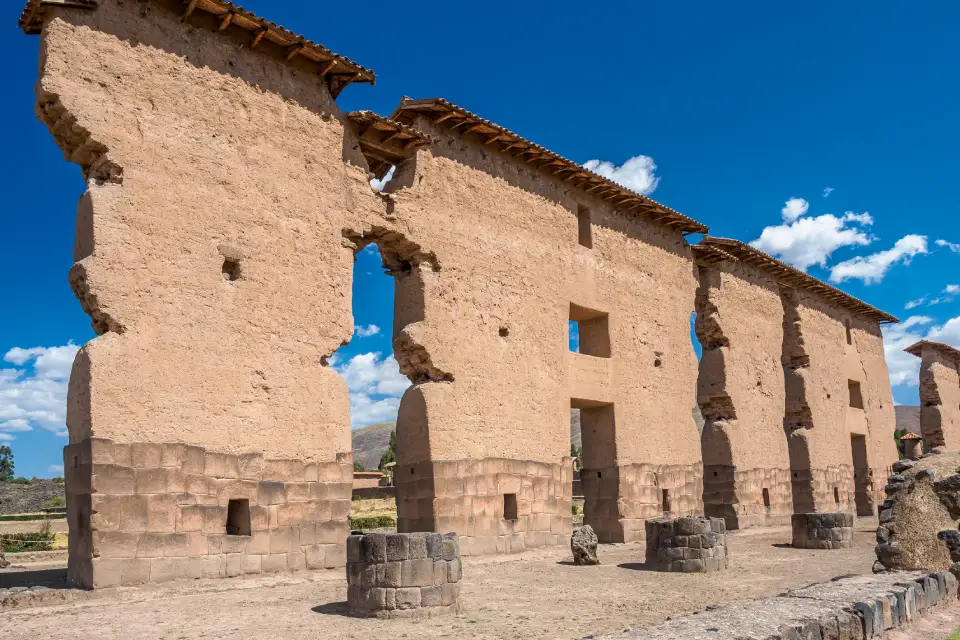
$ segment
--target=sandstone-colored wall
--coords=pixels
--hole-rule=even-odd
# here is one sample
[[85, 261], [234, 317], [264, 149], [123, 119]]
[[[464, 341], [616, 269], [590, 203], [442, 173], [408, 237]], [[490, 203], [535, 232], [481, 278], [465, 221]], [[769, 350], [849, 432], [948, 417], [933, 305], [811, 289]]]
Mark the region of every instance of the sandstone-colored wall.
[[960, 451], [960, 369], [960, 364], [945, 355], [937, 349], [925, 345], [922, 350], [922, 359], [920, 375], [921, 427], [925, 450], [929, 450], [936, 446], [942, 446], [948, 451]]
[[[202, 564], [206, 576], [265, 571], [343, 565], [352, 464], [346, 382], [323, 361], [352, 335], [351, 290], [353, 247], [344, 244], [344, 230], [362, 232], [383, 217], [384, 204], [367, 183], [366, 164], [325, 84], [296, 63], [250, 51], [227, 36], [183, 23], [179, 15], [155, 4], [104, 0], [96, 10], [54, 9], [42, 32], [38, 111], [67, 158], [81, 166], [89, 185], [78, 209], [75, 260], [69, 279], [100, 336], [83, 347], [74, 363], [69, 390], [67, 422], [71, 445], [64, 453], [68, 474], [68, 516], [71, 520], [70, 573], [73, 582], [87, 587], [191, 577]], [[227, 507], [231, 499], [249, 500], [254, 536], [228, 536]], [[197, 451], [191, 459], [130, 459], [132, 451]], [[185, 514], [199, 509], [205, 513], [201, 532]], [[98, 456], [96, 442], [116, 448]], [[324, 529], [323, 547], [316, 548], [318, 527]], [[237, 469], [252, 459], [257, 467]]]
[[[693, 405], [696, 362], [688, 331], [696, 284], [690, 248], [679, 231], [612, 211], [606, 202], [588, 196], [514, 158], [442, 130], [420, 117], [413, 126], [442, 139], [399, 168], [389, 188], [396, 203], [393, 212], [407, 236], [435, 251], [439, 270], [420, 274], [425, 304], [422, 321], [408, 325], [397, 339], [422, 345], [434, 369], [431, 380], [410, 389], [403, 398], [398, 427], [398, 466], [405, 467], [423, 460], [506, 459], [556, 464], [569, 455], [569, 411], [572, 400], [614, 404], [617, 464], [700, 466], [698, 431], [685, 407]], [[571, 304], [609, 314], [610, 359], [569, 352], [567, 344]], [[578, 246], [577, 205], [590, 207], [593, 218], [593, 249]], [[425, 407], [426, 424], [408, 419], [405, 411], [414, 404]], [[679, 510], [699, 512], [698, 498], [673, 500]], [[646, 498], [654, 516], [657, 500], [652, 491]], [[675, 482], [697, 484], [693, 473]], [[428, 445], [411, 443], [426, 434]], [[584, 452], [590, 448], [589, 434], [584, 434]], [[409, 475], [401, 468], [398, 479]]]
[[[786, 524], [793, 511], [787, 445], [783, 424], [785, 405], [784, 372], [781, 359], [783, 337], [782, 306], [775, 277], [743, 262], [699, 266], [700, 286], [697, 298], [697, 334], [703, 348], [698, 385], [698, 399], [705, 421], [702, 437], [704, 467], [705, 505], [707, 515], [726, 518], [728, 527], [739, 528], [755, 525]], [[768, 491], [769, 508], [764, 505], [763, 489]]]

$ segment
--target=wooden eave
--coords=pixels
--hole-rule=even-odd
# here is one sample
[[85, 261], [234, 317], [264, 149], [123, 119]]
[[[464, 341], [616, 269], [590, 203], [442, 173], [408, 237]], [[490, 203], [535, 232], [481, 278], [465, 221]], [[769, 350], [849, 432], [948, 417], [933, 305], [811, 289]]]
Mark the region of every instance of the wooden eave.
[[773, 276], [780, 283], [795, 288], [813, 292], [825, 299], [855, 313], [882, 323], [899, 323], [897, 318], [852, 296], [749, 245], [738, 240], [706, 236], [697, 244], [692, 246], [699, 261], [710, 264], [726, 262], [739, 262], [750, 265]]
[[[194, 24], [210, 22], [218, 33], [238, 41], [244, 46], [301, 68], [306, 67], [316, 73], [318, 78], [326, 82], [334, 99], [351, 83], [364, 83], [375, 84], [376, 77], [374, 72], [355, 63], [348, 58], [337, 54], [323, 46], [272, 22], [266, 20], [232, 3], [221, 0], [149, 0], [153, 3], [179, 13], [184, 21]], [[50, 8], [64, 7], [95, 9], [100, 0], [28, 0], [18, 25], [28, 34], [39, 34]]]
[[435, 140], [405, 124], [386, 118], [371, 111], [355, 111], [347, 114], [347, 118], [356, 125], [356, 131], [361, 150], [367, 160], [370, 170], [380, 179], [386, 174], [391, 165], [396, 165], [413, 155], [417, 148], [431, 144]]
[[665, 226], [687, 233], [708, 233], [708, 227], [674, 210], [588, 170], [576, 163], [525, 139], [513, 132], [440, 98], [421, 100], [413, 100], [405, 97], [390, 118], [408, 125], [419, 115], [427, 117], [434, 125], [460, 136], [475, 136], [481, 144], [517, 158], [593, 196], [609, 202], [619, 210], [644, 215]]
[[922, 340], [904, 349], [904, 351], [918, 357], [922, 357], [922, 353], [924, 349], [929, 349], [937, 352], [960, 365], [960, 350], [950, 345], [938, 342], [926, 340]]

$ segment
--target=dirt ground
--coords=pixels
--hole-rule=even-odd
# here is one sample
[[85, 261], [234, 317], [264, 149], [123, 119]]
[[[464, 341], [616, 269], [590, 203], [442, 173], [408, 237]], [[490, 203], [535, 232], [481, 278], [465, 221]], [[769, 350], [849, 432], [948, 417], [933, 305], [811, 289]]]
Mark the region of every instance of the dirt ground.
[[[491, 558], [468, 558], [464, 560], [463, 611], [459, 616], [420, 621], [384, 621], [347, 618], [343, 572], [311, 572], [282, 576], [188, 582], [85, 593], [77, 601], [66, 604], [0, 612], [0, 638], [102, 638], [192, 640], [200, 638], [275, 639], [322, 638], [573, 638], [642, 626], [723, 603], [774, 594], [841, 575], [871, 572], [876, 520], [859, 520], [853, 549], [832, 551], [798, 550], [789, 547], [790, 528], [749, 530], [732, 534], [729, 541], [734, 566], [722, 574], [661, 574], [642, 568], [643, 545], [605, 545], [600, 548], [601, 567], [572, 566], [570, 554], [560, 550]], [[29, 564], [17, 576], [0, 572], [0, 588], [27, 577]]]

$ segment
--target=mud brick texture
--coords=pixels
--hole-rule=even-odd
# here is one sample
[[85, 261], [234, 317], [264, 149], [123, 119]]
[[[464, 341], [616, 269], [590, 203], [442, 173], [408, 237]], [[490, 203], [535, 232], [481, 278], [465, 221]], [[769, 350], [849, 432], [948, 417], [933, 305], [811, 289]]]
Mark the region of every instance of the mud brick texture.
[[[485, 458], [480, 460], [425, 462], [397, 466], [394, 475], [398, 508], [398, 530], [404, 533], [438, 531], [456, 532], [465, 556], [474, 555], [519, 553], [532, 548], [569, 545], [572, 528], [572, 467], [567, 457], [561, 465], [497, 458]], [[505, 513], [506, 495], [515, 495], [516, 514]]]
[[347, 540], [348, 609], [351, 615], [362, 617], [393, 618], [402, 617], [424, 617], [455, 613], [459, 610], [460, 582], [463, 576], [458, 536], [454, 533], [441, 534], [435, 533], [370, 533], [354, 532]]
[[[68, 576], [72, 583], [85, 589], [160, 582], [181, 578], [222, 578], [247, 574], [344, 567], [352, 480], [352, 455], [343, 453], [336, 462], [319, 464], [290, 459], [266, 459], [259, 453], [229, 455], [180, 444], [139, 443], [121, 444], [109, 440], [92, 438], [63, 448], [69, 530]], [[249, 507], [249, 535], [227, 534], [229, 500], [246, 500]]]
[[726, 526], [723, 519], [687, 516], [675, 519], [665, 518], [646, 521], [646, 562], [648, 566], [659, 571], [698, 573], [723, 570], [729, 567], [729, 556], [726, 538]]
[[792, 546], [796, 548], [815, 549], [838, 549], [851, 547], [854, 521], [854, 515], [850, 513], [836, 512], [838, 513], [814, 513], [794, 514], [791, 519], [792, 525]]

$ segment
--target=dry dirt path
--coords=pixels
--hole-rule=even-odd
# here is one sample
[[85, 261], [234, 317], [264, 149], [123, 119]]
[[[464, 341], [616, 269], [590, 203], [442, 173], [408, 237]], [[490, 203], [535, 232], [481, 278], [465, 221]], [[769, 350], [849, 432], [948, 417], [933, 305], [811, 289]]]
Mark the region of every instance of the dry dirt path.
[[599, 567], [573, 567], [568, 551], [532, 552], [509, 557], [464, 559], [463, 613], [456, 617], [419, 621], [356, 620], [345, 616], [345, 581], [340, 572], [305, 573], [288, 576], [194, 582], [96, 592], [68, 604], [0, 612], [0, 638], [141, 639], [193, 640], [200, 638], [256, 639], [343, 638], [574, 638], [642, 626], [718, 604], [774, 594], [841, 575], [871, 572], [876, 520], [859, 520], [853, 549], [831, 551], [789, 549], [790, 528], [751, 530], [735, 533], [728, 538], [734, 564], [727, 572], [710, 574], [663, 574], [642, 570], [643, 545], [601, 546]]

